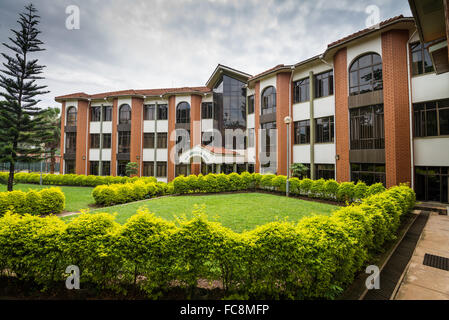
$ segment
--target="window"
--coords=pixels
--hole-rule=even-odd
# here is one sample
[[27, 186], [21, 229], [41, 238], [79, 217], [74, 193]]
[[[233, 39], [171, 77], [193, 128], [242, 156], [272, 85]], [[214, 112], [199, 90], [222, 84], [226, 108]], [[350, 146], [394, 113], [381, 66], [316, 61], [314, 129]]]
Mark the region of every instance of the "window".
[[382, 70], [382, 61], [380, 55], [374, 53], [370, 53], [360, 57], [351, 65], [349, 72], [349, 77], [350, 95], [356, 95], [364, 93], [383, 89]]
[[64, 160], [65, 162], [65, 174], [74, 174], [76, 173], [76, 169], [75, 160]]
[[415, 167], [415, 188], [416, 196], [418, 200], [427, 201], [432, 201], [445, 203], [449, 203], [449, 167]]
[[316, 178], [317, 180], [322, 179], [328, 180], [335, 179], [335, 165], [331, 164], [316, 164], [315, 167], [315, 172]]
[[110, 171], [110, 161], [103, 161], [102, 164], [102, 176], [109, 176], [111, 174]]
[[144, 108], [144, 120], [148, 121], [151, 120], [155, 120], [155, 105], [153, 104], [151, 105], [145, 105]]
[[190, 123], [190, 107], [189, 103], [185, 102], [180, 102], [182, 103], [179, 103], [176, 109], [176, 123]]
[[156, 177], [167, 177], [167, 163], [165, 162], [157, 162], [156, 173]]
[[154, 176], [154, 162], [143, 162], [143, 176], [148, 177], [150, 177]]
[[255, 129], [251, 128], [252, 129], [248, 129], [248, 148], [252, 148], [255, 147]]
[[76, 132], [69, 132], [67, 133], [66, 134], [66, 153], [76, 153]]
[[202, 103], [202, 119], [212, 119], [214, 118], [213, 113], [213, 103], [211, 102], [205, 102], [207, 103]]
[[117, 166], [117, 175], [120, 176], [126, 176], [126, 166], [128, 163], [128, 161], [118, 161]]
[[166, 149], [168, 148], [167, 133], [158, 133], [157, 136], [157, 148], [160, 149]]
[[67, 122], [66, 120], [67, 126], [76, 126], [77, 124], [77, 110], [76, 108], [72, 106], [73, 107], [69, 107], [67, 111]]
[[385, 164], [367, 164], [365, 163], [361, 164], [355, 163], [351, 163], [351, 179], [353, 182], [364, 181], [367, 185], [371, 185], [377, 183], [382, 183], [386, 186]]
[[350, 110], [350, 145], [352, 150], [371, 149], [385, 149], [384, 122], [383, 105], [374, 105], [376, 106], [371, 106], [353, 109]]
[[120, 131], [118, 134], [118, 153], [130, 153], [130, 141], [131, 133], [128, 131]]
[[187, 176], [189, 175], [189, 171], [190, 165], [186, 164], [175, 165], [175, 177], [182, 175]]
[[91, 107], [91, 122], [99, 122], [101, 119], [101, 107]]
[[310, 100], [310, 82], [309, 78], [307, 78], [300, 80], [296, 81], [293, 83], [293, 87], [294, 103], [298, 103], [308, 101]]
[[[265, 132], [261, 134], [263, 135], [264, 133], [266, 143], [265, 148], [266, 153], [267, 157], [269, 157], [271, 152], [271, 146], [275, 151], [276, 149], [276, 134], [275, 136], [276, 130], [276, 122], [270, 122], [268, 123], [261, 124], [261, 129], [266, 131]], [[262, 144], [263, 146], [263, 142], [262, 140]]]
[[267, 114], [275, 113], [276, 111], [276, 89], [272, 86], [265, 88], [262, 94], [262, 115]]
[[159, 104], [157, 108], [157, 120], [167, 120], [168, 118], [168, 109], [167, 104]]
[[154, 145], [155, 134], [153, 133], [144, 133], [144, 149], [154, 149]]
[[411, 44], [410, 45], [412, 65], [412, 73], [414, 76], [432, 72], [434, 72], [434, 68], [429, 54], [427, 48], [429, 47], [430, 43], [423, 44], [419, 42]]
[[103, 134], [103, 143], [102, 147], [105, 149], [110, 149], [111, 147], [111, 134]]
[[414, 137], [425, 137], [432, 136], [449, 135], [449, 99], [444, 100], [434, 101], [429, 102], [415, 104], [413, 105], [414, 113]]
[[97, 175], [95, 176], [99, 175], [99, 161], [90, 161], [90, 175]]
[[333, 95], [333, 80], [334, 76], [333, 74], [333, 70], [330, 71], [315, 75], [314, 79], [315, 83], [315, 98], [325, 97], [331, 95]]
[[130, 124], [131, 122], [131, 107], [127, 104], [123, 105], [122, 105], [119, 110], [119, 124]]
[[99, 149], [100, 147], [100, 134], [90, 134], [90, 148], [93, 149]]
[[294, 122], [294, 144], [309, 144], [310, 142], [310, 120], [306, 120], [302, 121]]
[[112, 108], [113, 110], [112, 106], [104, 106], [103, 113], [103, 121], [112, 121]]
[[318, 143], [330, 143], [334, 141], [334, 118], [332, 115], [331, 117], [327, 117], [323, 118], [315, 119], [315, 127], [316, 133], [315, 142]]
[[248, 114], [253, 114], [255, 109], [254, 108], [255, 104], [255, 100], [253, 99], [255, 99], [254, 95], [250, 95], [252, 96], [248, 96]]

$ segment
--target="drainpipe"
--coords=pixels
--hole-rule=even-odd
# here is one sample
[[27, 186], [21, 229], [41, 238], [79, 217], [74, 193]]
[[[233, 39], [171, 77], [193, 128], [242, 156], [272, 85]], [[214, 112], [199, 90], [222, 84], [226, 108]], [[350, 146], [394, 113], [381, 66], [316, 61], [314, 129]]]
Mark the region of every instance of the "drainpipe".
[[407, 72], [408, 76], [409, 98], [409, 108], [410, 130], [410, 135], [411, 165], [411, 187], [414, 189], [415, 184], [414, 183], [415, 178], [414, 169], [414, 151], [413, 130], [413, 119], [412, 114], [413, 116], [412, 99], [412, 88], [411, 81], [410, 66], [411, 68], [410, 59], [410, 43], [412, 39], [415, 35], [417, 31], [416, 29], [414, 32], [407, 42]]
[[89, 117], [91, 105], [91, 100], [89, 97], [88, 102], [88, 107], [86, 121], [86, 128], [87, 132], [86, 137], [86, 143], [85, 162], [85, 174], [87, 177], [88, 165], [88, 161], [89, 143], [90, 128], [89, 125]]
[[99, 158], [98, 175], [101, 176], [102, 176], [102, 160], [103, 142], [103, 110], [104, 106], [105, 105], [101, 104], [100, 111], [100, 132], [99, 151]]
[[314, 74], [312, 70], [310, 73], [309, 71], [309, 85], [310, 115], [310, 177], [313, 181], [315, 178], [314, 155], [315, 133], [314, 111], [314, 78]]
[[154, 175], [156, 178], [157, 174], [157, 142], [158, 132], [157, 127], [158, 109], [158, 103], [156, 100], [155, 106], [154, 117], [155, 125], [154, 144], [154, 157], [153, 168]]

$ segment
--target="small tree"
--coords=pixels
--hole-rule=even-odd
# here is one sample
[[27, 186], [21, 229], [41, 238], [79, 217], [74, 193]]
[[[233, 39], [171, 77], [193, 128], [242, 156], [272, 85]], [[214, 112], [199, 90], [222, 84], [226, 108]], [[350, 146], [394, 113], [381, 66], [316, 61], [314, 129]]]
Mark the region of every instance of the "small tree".
[[49, 132], [49, 136], [45, 144], [45, 151], [47, 154], [47, 159], [50, 158], [50, 173], [54, 175], [56, 159], [56, 154], [60, 146], [60, 141], [61, 131], [60, 129], [61, 125], [60, 108], [50, 108], [42, 115], [47, 123], [51, 125]]
[[130, 162], [128, 163], [127, 164], [125, 170], [126, 175], [129, 177], [134, 176], [138, 174], [138, 164], [134, 162]]
[[43, 78], [39, 76], [45, 66], [37, 65], [38, 59], [30, 59], [30, 54], [45, 50], [40, 47], [43, 43], [38, 38], [40, 32], [37, 28], [39, 17], [34, 6], [31, 4], [25, 7], [25, 12], [20, 14], [18, 22], [20, 26], [18, 31], [12, 30], [14, 36], [9, 38], [11, 44], [2, 43], [4, 46], [14, 52], [12, 56], [2, 53], [2, 55], [6, 61], [3, 65], [5, 69], [1, 70], [0, 79], [0, 87], [4, 89], [0, 94], [5, 100], [0, 110], [0, 162], [9, 163], [8, 191], [12, 191], [13, 187], [15, 168], [16, 162], [32, 162], [41, 160], [44, 144], [49, 135], [50, 125], [40, 116], [45, 110], [39, 109], [36, 105], [41, 100], [36, 100], [37, 96], [49, 92], [41, 90], [47, 86], [38, 86], [35, 81]]
[[291, 168], [292, 174], [295, 177], [302, 178], [306, 176], [307, 176], [309, 169], [308, 167], [301, 163], [294, 163], [296, 164], [292, 164]]

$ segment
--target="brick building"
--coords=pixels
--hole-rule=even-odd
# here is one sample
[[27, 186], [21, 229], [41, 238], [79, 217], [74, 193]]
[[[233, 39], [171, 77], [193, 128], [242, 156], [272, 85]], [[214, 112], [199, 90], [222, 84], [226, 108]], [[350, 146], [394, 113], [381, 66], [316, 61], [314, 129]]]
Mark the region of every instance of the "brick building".
[[[241, 172], [245, 171], [267, 173], [287, 174], [288, 163], [301, 163], [309, 167], [309, 176], [314, 179], [333, 178], [339, 181], [364, 181], [368, 183], [381, 182], [388, 186], [408, 182], [414, 185], [420, 199], [448, 202], [449, 162], [449, 83], [447, 37], [425, 37], [418, 19], [420, 13], [415, 1], [409, 1], [415, 18], [399, 16], [382, 22], [376, 27], [366, 29], [329, 44], [324, 53], [293, 65], [280, 65], [255, 76], [219, 64], [203, 87], [119, 91], [96, 94], [76, 93], [55, 98], [62, 104], [62, 124], [61, 153], [63, 157], [62, 173], [122, 175], [128, 162], [138, 162], [140, 176], [155, 176], [162, 181], [172, 181], [176, 175]], [[447, 21], [447, 8], [442, 3], [443, 27]], [[228, 135], [229, 131], [243, 133], [243, 139], [237, 134]], [[289, 125], [283, 120], [289, 116], [293, 122]]]

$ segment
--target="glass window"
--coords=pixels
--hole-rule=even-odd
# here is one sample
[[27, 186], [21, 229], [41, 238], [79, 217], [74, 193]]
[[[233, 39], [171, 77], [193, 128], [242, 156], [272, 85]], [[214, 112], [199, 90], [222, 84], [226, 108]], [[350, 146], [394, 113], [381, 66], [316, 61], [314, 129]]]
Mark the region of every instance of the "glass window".
[[118, 134], [118, 153], [130, 153], [130, 141], [131, 133], [128, 131], [120, 131]]
[[157, 113], [157, 120], [167, 120], [168, 118], [168, 109], [167, 104], [158, 104]]
[[110, 149], [111, 147], [111, 134], [103, 134], [103, 149]]
[[427, 73], [434, 72], [434, 68], [429, 54], [427, 49], [430, 45], [430, 43], [423, 44], [419, 42], [410, 44], [412, 67], [412, 75], [418, 75]]
[[316, 138], [315, 136], [316, 143], [329, 143], [334, 141], [334, 118], [332, 115], [331, 117], [327, 117], [318, 119], [315, 119], [316, 124], [315, 126], [316, 134]]
[[267, 114], [276, 113], [276, 89], [272, 86], [265, 88], [262, 94], [262, 115]]
[[302, 121], [294, 122], [294, 144], [309, 144], [310, 142], [310, 120], [306, 120]]
[[167, 133], [158, 133], [157, 136], [157, 148], [160, 149], [166, 149], [168, 148]]
[[130, 124], [131, 122], [131, 107], [127, 104], [123, 105], [122, 105], [119, 110], [119, 124]]
[[176, 109], [176, 123], [190, 123], [190, 107], [189, 103], [185, 102], [180, 102], [182, 103], [179, 103]]
[[144, 133], [144, 149], [153, 149], [154, 147], [154, 142], [155, 134], [153, 133]]
[[165, 162], [157, 162], [156, 175], [156, 177], [161, 177], [159, 178], [166, 177], [167, 177], [167, 163]]
[[202, 103], [202, 119], [212, 119], [214, 118], [213, 113], [213, 103], [211, 102], [204, 102], [206, 103]]
[[90, 148], [93, 149], [99, 149], [100, 147], [100, 134], [90, 134]]
[[310, 100], [310, 82], [309, 78], [307, 78], [300, 80], [296, 81], [293, 83], [293, 87], [294, 103], [298, 103], [308, 101]]
[[143, 176], [148, 177], [156, 176], [154, 174], [154, 162], [148, 162], [144, 161], [143, 164]]
[[189, 169], [190, 165], [186, 164], [175, 165], [175, 175], [176, 177], [181, 175], [188, 176], [189, 174]]
[[74, 174], [76, 173], [76, 169], [75, 160], [64, 160], [65, 164], [65, 174]]
[[90, 175], [94, 175], [98, 176], [99, 174], [99, 161], [90, 161]]
[[371, 106], [353, 109], [350, 110], [350, 144], [352, 150], [371, 149], [385, 149], [384, 120], [383, 105], [374, 105], [376, 106]]
[[128, 163], [128, 161], [118, 161], [117, 166], [117, 175], [120, 176], [126, 176], [126, 166]]
[[433, 101], [422, 103], [418, 103], [413, 105], [414, 117], [414, 137], [424, 137], [445, 135], [449, 135], [449, 99], [443, 100]]
[[248, 96], [248, 114], [252, 114], [255, 112], [254, 105], [255, 107], [255, 102], [254, 98], [255, 99], [254, 95], [250, 95], [252, 96]]
[[112, 121], [112, 108], [113, 110], [112, 106], [104, 106], [103, 113], [103, 121]]
[[350, 95], [356, 95], [377, 90], [383, 89], [382, 68], [382, 63], [381, 58], [378, 54], [374, 53], [370, 53], [361, 57], [354, 61], [350, 68], [349, 73], [349, 86]]
[[102, 176], [109, 176], [111, 174], [110, 171], [110, 161], [103, 161], [102, 164]]
[[326, 96], [333, 95], [333, 80], [334, 76], [333, 74], [333, 70], [330, 71], [315, 75], [314, 80], [315, 78], [315, 98], [325, 97]]
[[317, 181], [319, 179], [323, 179], [328, 180], [335, 179], [335, 165], [331, 164], [316, 164], [315, 166], [316, 170], [315, 171]]
[[91, 107], [91, 122], [99, 122], [101, 119], [101, 107]]
[[77, 110], [76, 108], [72, 106], [73, 107], [69, 107], [67, 111], [67, 122], [66, 120], [67, 126], [76, 126], [77, 124]]
[[248, 148], [251, 148], [255, 147], [255, 129], [253, 128], [249, 129], [248, 130], [248, 142], [247, 144]]
[[147, 121], [151, 120], [155, 120], [155, 105], [153, 104], [151, 105], [145, 105], [144, 108], [144, 120]]
[[359, 181], [364, 181], [367, 185], [371, 185], [377, 183], [381, 183], [386, 185], [385, 164], [367, 164], [365, 163], [361, 164], [355, 163], [351, 163], [351, 180], [356, 183]]
[[66, 153], [76, 153], [76, 132], [69, 132], [67, 133], [66, 134]]

